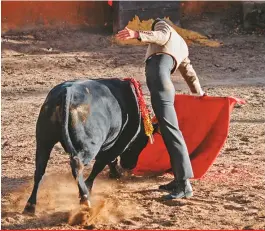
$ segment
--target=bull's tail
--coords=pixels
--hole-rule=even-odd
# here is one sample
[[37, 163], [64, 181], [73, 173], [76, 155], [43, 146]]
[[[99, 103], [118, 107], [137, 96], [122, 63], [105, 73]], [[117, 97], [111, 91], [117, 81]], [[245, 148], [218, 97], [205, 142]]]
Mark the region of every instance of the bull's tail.
[[69, 122], [70, 110], [70, 106], [72, 94], [71, 89], [70, 87], [66, 87], [65, 93], [65, 97], [63, 97], [63, 112], [62, 119], [63, 117], [62, 128], [62, 136], [64, 145], [67, 153], [70, 154], [71, 161], [71, 165], [74, 176], [77, 179], [80, 174], [82, 173], [84, 166], [82, 162], [78, 156], [78, 153], [75, 148], [72, 142], [69, 132]]
[[62, 125], [62, 136], [64, 145], [66, 150], [65, 151], [73, 157], [73, 156], [77, 156], [78, 153], [74, 147], [70, 137], [69, 130], [69, 122], [70, 108], [71, 98], [72, 96], [70, 87], [66, 87], [65, 92], [65, 97], [63, 97], [63, 106]]

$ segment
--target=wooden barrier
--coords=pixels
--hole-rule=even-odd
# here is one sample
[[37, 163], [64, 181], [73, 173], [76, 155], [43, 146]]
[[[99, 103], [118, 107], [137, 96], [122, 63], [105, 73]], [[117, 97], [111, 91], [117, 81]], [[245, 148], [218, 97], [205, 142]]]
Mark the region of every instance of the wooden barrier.
[[114, 1], [110, 0], [106, 1], [1, 1], [2, 11], [1, 9], [2, 16], [1, 20], [2, 26], [2, 33], [11, 30], [20, 30], [51, 27], [63, 27], [82, 26], [91, 27], [109, 25], [113, 25], [113, 31], [114, 33], [123, 28], [136, 14], [142, 20], [153, 19], [157, 17], [169, 17], [176, 25], [180, 25], [182, 15], [191, 16], [205, 12], [213, 12], [222, 11], [228, 8], [233, 8], [233, 2], [218, 2], [196, 1], [187, 1], [183, 2], [179, 1]]
[[1, 9], [2, 17], [1, 21], [2, 25], [2, 32], [10, 30], [18, 30], [36, 28], [45, 27], [68, 26], [102, 26], [110, 21], [112, 7], [105, 1], [36, 1], [2, 1], [1, 3], [2, 11]]
[[130, 20], [132, 20], [136, 15], [142, 20], [154, 19], [160, 17], [160, 18], [169, 17], [174, 24], [179, 25], [180, 17], [180, 1], [169, 1], [171, 2], [165, 1], [113, 1], [113, 13], [114, 11], [113, 20], [113, 29], [114, 33], [124, 28]]

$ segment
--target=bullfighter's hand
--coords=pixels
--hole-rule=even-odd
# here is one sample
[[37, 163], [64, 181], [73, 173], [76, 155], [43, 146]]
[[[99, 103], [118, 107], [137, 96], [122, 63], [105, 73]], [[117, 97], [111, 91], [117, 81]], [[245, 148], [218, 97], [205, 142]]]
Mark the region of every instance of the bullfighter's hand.
[[138, 38], [139, 34], [138, 32], [130, 29], [126, 27], [124, 27], [126, 28], [120, 31], [116, 34], [116, 38], [122, 40], [134, 39]]
[[203, 90], [200, 94], [200, 97], [204, 97], [209, 95], [205, 92]]

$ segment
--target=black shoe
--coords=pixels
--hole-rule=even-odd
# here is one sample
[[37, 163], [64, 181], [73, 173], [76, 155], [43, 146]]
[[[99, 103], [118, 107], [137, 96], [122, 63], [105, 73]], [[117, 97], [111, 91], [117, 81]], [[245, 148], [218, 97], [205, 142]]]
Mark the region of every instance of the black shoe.
[[170, 194], [163, 196], [163, 199], [168, 200], [184, 198], [188, 198], [193, 196], [192, 186], [191, 185], [189, 180], [181, 180], [183, 181], [178, 181], [176, 182], [177, 186], [174, 188]]
[[171, 191], [178, 186], [177, 185], [175, 178], [174, 180], [173, 180], [167, 184], [163, 185], [160, 185], [159, 188], [160, 190]]

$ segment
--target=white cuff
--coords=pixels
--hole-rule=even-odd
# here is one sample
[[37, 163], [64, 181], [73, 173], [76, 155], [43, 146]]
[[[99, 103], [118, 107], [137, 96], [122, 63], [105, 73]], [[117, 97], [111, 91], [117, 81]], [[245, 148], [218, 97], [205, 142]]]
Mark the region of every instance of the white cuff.
[[206, 93], [202, 90], [200, 90], [200, 94], [199, 92], [200, 96], [202, 96]]

